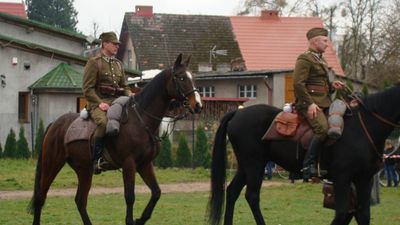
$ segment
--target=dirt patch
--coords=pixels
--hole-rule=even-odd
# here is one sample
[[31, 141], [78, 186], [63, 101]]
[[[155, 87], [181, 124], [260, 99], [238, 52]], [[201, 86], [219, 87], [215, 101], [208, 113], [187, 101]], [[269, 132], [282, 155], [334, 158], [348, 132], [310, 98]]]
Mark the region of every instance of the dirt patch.
[[[187, 183], [165, 184], [159, 184], [163, 194], [164, 193], [174, 193], [207, 192], [210, 190], [210, 183], [204, 182], [196, 182], [194, 183]], [[24, 199], [32, 197], [32, 191], [0, 191], [0, 200]], [[90, 195], [99, 195], [106, 194], [123, 193], [123, 187], [116, 187], [112, 188], [102, 187], [95, 187], [90, 190]], [[48, 197], [75, 196], [76, 188], [68, 188], [64, 189], [51, 189], [48, 193]], [[136, 185], [135, 189], [135, 193], [151, 193], [148, 187], [144, 185]], [[267, 182], [263, 182], [263, 187], [274, 186], [278, 186], [285, 185], [288, 183], [276, 181], [269, 181]]]

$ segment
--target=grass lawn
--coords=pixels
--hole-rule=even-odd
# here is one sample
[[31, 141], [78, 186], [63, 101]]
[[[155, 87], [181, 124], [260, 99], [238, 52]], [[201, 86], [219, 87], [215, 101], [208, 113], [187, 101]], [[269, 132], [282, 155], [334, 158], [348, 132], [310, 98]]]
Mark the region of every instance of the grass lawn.
[[[267, 225], [318, 225], [329, 224], [333, 217], [334, 211], [322, 208], [322, 185], [296, 183], [295, 185], [287, 184], [277, 187], [271, 187], [263, 188], [261, 194], [261, 206]], [[174, 193], [172, 194], [163, 194], [150, 220], [147, 224], [152, 225], [197, 225], [204, 224], [205, 211], [209, 193]], [[94, 224], [99, 225], [109, 225], [124, 224], [125, 204], [123, 193], [118, 194], [98, 195], [89, 196], [88, 210]], [[18, 160], [0, 159], [0, 191], [11, 190], [32, 190], [36, 162], [32, 160]], [[53, 197], [48, 199], [43, 210], [42, 221], [44, 225], [71, 225], [82, 224], [74, 202], [74, 197]], [[381, 188], [381, 204], [371, 208], [371, 225], [393, 225], [400, 224], [400, 189], [390, 188]], [[16, 200], [0, 200], [0, 225], [10, 225], [31, 224], [33, 217], [25, 212], [30, 199], [18, 199]], [[156, 173], [160, 183], [168, 183], [209, 181], [209, 171], [202, 169], [193, 170], [189, 169], [157, 169]], [[251, 225], [255, 223], [243, 194], [236, 203], [234, 225]], [[122, 179], [119, 171], [110, 171], [94, 177], [93, 186], [112, 187], [122, 186]], [[65, 166], [51, 188], [59, 188], [76, 187], [77, 180], [74, 173], [69, 166]], [[134, 210], [135, 216], [138, 218], [149, 198], [149, 194], [137, 194]], [[137, 179], [137, 184], [142, 184], [141, 179]], [[356, 224], [353, 220], [352, 225]]]
[[[332, 210], [321, 208], [322, 198], [321, 185], [297, 183], [293, 185], [285, 185], [278, 187], [263, 188], [261, 195], [261, 207], [268, 225], [318, 225], [329, 224], [334, 214]], [[151, 218], [147, 224], [152, 225], [197, 225], [204, 224], [205, 211], [209, 193], [175, 193], [173, 194], [163, 194]], [[125, 205], [122, 193], [117, 194], [90, 196], [88, 206], [88, 210], [94, 224], [101, 225], [111, 225], [124, 224]], [[42, 214], [42, 224], [57, 225], [72, 225], [81, 224], [81, 220], [72, 197], [59, 197], [48, 199]], [[381, 204], [371, 208], [372, 214], [371, 225], [391, 225], [400, 224], [400, 211], [399, 207], [400, 195], [400, 189], [384, 188], [381, 191]], [[29, 200], [0, 200], [0, 225], [13, 225], [28, 224], [32, 223], [32, 217], [25, 212]], [[250, 225], [255, 224], [248, 206], [242, 194], [237, 203], [234, 221], [235, 225]], [[149, 194], [137, 194], [135, 208], [135, 217], [139, 216], [149, 197]], [[356, 224], [353, 220], [352, 225]]]
[[[36, 160], [22, 160], [0, 159], [0, 190], [32, 190], [33, 188], [36, 164]], [[171, 168], [169, 169], [156, 169], [156, 176], [159, 183], [197, 182], [202, 181], [206, 182], [209, 181], [209, 170], [201, 169], [185, 169]], [[108, 171], [99, 175], [95, 175], [93, 179], [93, 187], [118, 187], [123, 186], [122, 175], [120, 171]], [[66, 164], [57, 176], [51, 187], [52, 188], [75, 188], [77, 185], [77, 180], [75, 172]], [[144, 184], [138, 174], [139, 179], [135, 179], [137, 184]]]

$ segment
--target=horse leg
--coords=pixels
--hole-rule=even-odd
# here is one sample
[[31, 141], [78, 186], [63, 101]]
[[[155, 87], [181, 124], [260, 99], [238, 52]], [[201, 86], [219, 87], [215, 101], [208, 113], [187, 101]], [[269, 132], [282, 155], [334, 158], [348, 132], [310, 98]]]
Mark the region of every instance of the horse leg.
[[91, 187], [92, 181], [92, 171], [90, 167], [86, 168], [74, 169], [78, 177], [78, 187], [75, 198], [75, 202], [77, 206], [79, 212], [84, 225], [90, 225], [92, 224], [88, 215], [87, 210], [87, 203], [89, 191]]
[[341, 179], [336, 179], [334, 183], [334, 190], [335, 194], [334, 196], [336, 206], [335, 207], [335, 217], [331, 223], [331, 225], [348, 225], [351, 221], [353, 214], [349, 212], [349, 198], [348, 198], [350, 191], [350, 184], [351, 182], [349, 177], [345, 178], [342, 174]]
[[368, 178], [364, 178], [364, 179], [356, 181], [357, 197], [357, 210], [355, 215], [357, 223], [357, 224], [362, 225], [369, 225], [370, 223], [370, 204], [371, 194], [372, 184], [372, 180]]
[[149, 164], [140, 169], [138, 172], [147, 186], [150, 188], [151, 192], [151, 197], [149, 201], [140, 218], [136, 221], [135, 225], [142, 225], [146, 223], [146, 221], [150, 219], [151, 215], [156, 204], [160, 198], [161, 194], [161, 190], [156, 179], [153, 165], [150, 162]]
[[233, 179], [230, 183], [227, 188], [226, 207], [224, 221], [224, 225], [232, 225], [233, 223], [234, 208], [236, 201], [238, 198], [242, 190], [246, 183], [245, 174], [243, 170], [239, 167]]
[[36, 172], [41, 174], [36, 174], [36, 176], [40, 176], [39, 184], [38, 188], [35, 187], [33, 199], [34, 217], [32, 225], [40, 225], [40, 221], [41, 213], [43, 206], [47, 197], [47, 194], [50, 187], [55, 178], [61, 169], [65, 164], [65, 160], [61, 159], [55, 159], [53, 160], [47, 160], [42, 163], [40, 169], [41, 170]]
[[255, 166], [250, 167], [245, 170], [246, 174], [246, 179], [247, 187], [245, 196], [248, 203], [250, 207], [257, 225], [265, 225], [265, 222], [263, 216], [261, 212], [259, 202], [260, 204], [260, 190], [262, 183], [263, 178], [264, 166], [262, 165], [258, 165], [260, 166], [255, 165]]
[[135, 225], [133, 218], [133, 207], [135, 199], [135, 195], [134, 191], [135, 187], [135, 181], [136, 165], [134, 160], [131, 156], [124, 161], [122, 165], [123, 171], [124, 193], [125, 200], [126, 204], [126, 215], [125, 219], [126, 225]]

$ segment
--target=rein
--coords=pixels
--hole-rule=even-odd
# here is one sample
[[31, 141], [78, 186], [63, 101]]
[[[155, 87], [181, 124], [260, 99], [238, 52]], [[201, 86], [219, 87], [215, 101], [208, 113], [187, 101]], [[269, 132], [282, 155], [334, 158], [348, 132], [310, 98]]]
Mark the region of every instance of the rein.
[[[360, 97], [352, 93], [351, 94], [353, 98], [357, 100], [363, 108], [375, 118], [379, 121], [386, 125], [390, 127], [400, 128], [400, 124], [394, 123], [375, 112], [371, 111], [367, 109], [364, 103]], [[376, 154], [381, 158], [383, 154], [379, 151], [374, 142], [366, 126], [362, 115], [360, 111], [359, 110], [357, 114], [361, 125], [366, 135]]]

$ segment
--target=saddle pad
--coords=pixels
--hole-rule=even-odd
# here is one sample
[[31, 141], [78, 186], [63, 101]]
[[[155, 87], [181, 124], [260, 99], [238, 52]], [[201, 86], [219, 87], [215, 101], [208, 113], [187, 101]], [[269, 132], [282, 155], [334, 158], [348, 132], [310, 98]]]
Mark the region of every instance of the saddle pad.
[[262, 138], [262, 140], [266, 141], [271, 140], [290, 140], [296, 142], [300, 142], [300, 143], [304, 149], [308, 149], [313, 133], [311, 128], [309, 124], [304, 120], [300, 120], [300, 123], [296, 131], [294, 136], [290, 137], [279, 134], [276, 129], [276, 124], [277, 126], [275, 119], [274, 120]]
[[66, 145], [72, 142], [80, 140], [89, 140], [96, 127], [95, 123], [91, 120], [85, 120], [80, 117], [79, 117], [73, 121], [69, 127], [64, 137], [64, 144]]

